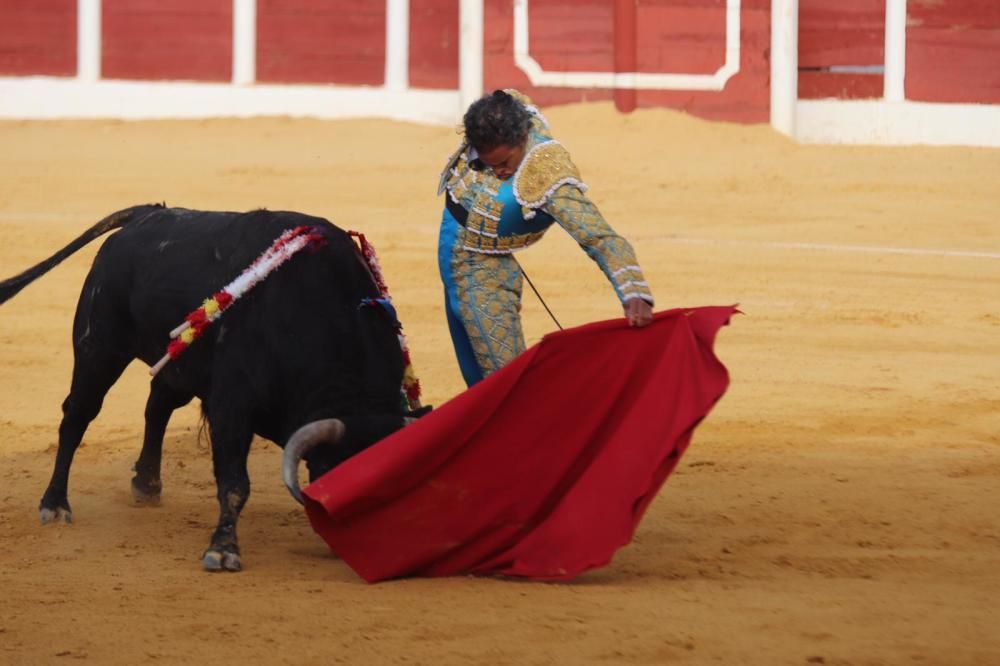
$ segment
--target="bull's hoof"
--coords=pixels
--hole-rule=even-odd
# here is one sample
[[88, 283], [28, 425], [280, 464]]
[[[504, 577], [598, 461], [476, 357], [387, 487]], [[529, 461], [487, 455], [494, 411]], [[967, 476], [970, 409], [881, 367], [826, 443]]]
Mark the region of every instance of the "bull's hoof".
[[53, 509], [42, 507], [40, 510], [40, 522], [43, 525], [55, 522], [64, 522], [69, 525], [73, 522], [72, 513], [68, 507], [57, 507]]
[[204, 570], [212, 572], [226, 571], [237, 572], [241, 570], [241, 564], [240, 555], [235, 552], [217, 550], [209, 548], [204, 554], [202, 562]]
[[132, 495], [134, 503], [139, 506], [160, 506], [162, 484], [159, 480], [155, 481], [144, 481], [137, 476], [132, 479], [131, 484]]
[[50, 485], [46, 490], [39, 504], [40, 520], [41, 524], [45, 525], [54, 522], [64, 522], [68, 524], [73, 522], [72, 512], [68, 500], [66, 490], [54, 488]]

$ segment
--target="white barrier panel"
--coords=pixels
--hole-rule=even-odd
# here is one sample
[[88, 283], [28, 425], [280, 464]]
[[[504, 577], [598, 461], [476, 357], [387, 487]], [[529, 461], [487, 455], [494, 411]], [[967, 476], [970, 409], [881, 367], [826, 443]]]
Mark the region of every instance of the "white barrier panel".
[[373, 117], [434, 124], [451, 125], [461, 116], [459, 92], [451, 90], [431, 90], [411, 89], [395, 91], [379, 87], [359, 87], [284, 85], [263, 85], [237, 86], [227, 83], [101, 81], [93, 82], [48, 77], [0, 78], [0, 118], [110, 118], [137, 119], [278, 116], [334, 118]]
[[822, 100], [797, 102], [794, 138], [806, 143], [827, 143], [909, 145], [913, 144], [1000, 147], [1000, 105], [970, 104], [943, 104], [912, 102], [887, 102], [880, 100], [852, 101]]
[[78, 0], [77, 13], [77, 76], [82, 81], [98, 81], [101, 76], [101, 62], [102, 44], [101, 25], [102, 17], [100, 0]]
[[461, 111], [463, 115], [468, 106], [483, 94], [484, 84], [483, 64], [484, 34], [484, 9], [483, 0], [460, 0], [459, 9], [459, 87]]
[[771, 0], [771, 50], [770, 115], [772, 127], [783, 134], [794, 136], [795, 130], [795, 111], [798, 92], [798, 0]]
[[254, 83], [256, 75], [256, 0], [233, 0], [233, 44], [232, 67], [232, 83], [239, 85], [248, 85]]
[[386, 39], [384, 85], [388, 89], [394, 91], [402, 91], [407, 89], [409, 85], [408, 75], [409, 71], [409, 0], [387, 0], [386, 19]]
[[890, 102], [902, 102], [905, 98], [905, 69], [907, 4], [906, 0], [886, 0], [884, 55], [884, 98]]

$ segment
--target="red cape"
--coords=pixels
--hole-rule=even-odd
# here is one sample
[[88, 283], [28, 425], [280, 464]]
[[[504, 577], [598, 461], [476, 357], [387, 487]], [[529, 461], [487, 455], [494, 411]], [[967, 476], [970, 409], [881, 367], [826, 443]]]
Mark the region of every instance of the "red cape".
[[407, 576], [443, 576], [459, 574], [499, 574], [549, 580], [568, 579], [609, 562], [617, 549], [629, 543], [647, 506], [677, 464], [695, 428], [728, 388], [728, 372], [712, 351], [715, 335], [737, 310], [733, 307], [707, 307], [660, 312], [649, 327], [631, 330], [623, 319], [600, 322], [547, 335], [513, 362], [419, 420], [347, 461], [305, 488], [306, 509], [313, 527], [341, 558], [368, 582]]

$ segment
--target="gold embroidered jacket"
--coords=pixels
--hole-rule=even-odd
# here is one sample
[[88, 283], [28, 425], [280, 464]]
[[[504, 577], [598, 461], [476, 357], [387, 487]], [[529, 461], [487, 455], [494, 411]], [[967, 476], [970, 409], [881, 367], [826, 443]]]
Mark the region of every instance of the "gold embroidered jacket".
[[477, 170], [471, 162], [476, 156], [466, 142], [451, 156], [441, 178], [439, 190], [467, 211], [464, 234], [457, 236], [465, 251], [489, 254], [507, 254], [535, 243], [554, 221], [571, 235], [606, 274], [622, 302], [638, 297], [653, 303], [652, 295], [630, 244], [613, 230], [586, 194], [587, 187], [566, 149], [551, 136], [547, 120], [524, 94], [508, 90], [532, 113], [533, 121], [525, 149], [525, 155], [514, 176], [507, 181], [500, 181], [489, 168]]

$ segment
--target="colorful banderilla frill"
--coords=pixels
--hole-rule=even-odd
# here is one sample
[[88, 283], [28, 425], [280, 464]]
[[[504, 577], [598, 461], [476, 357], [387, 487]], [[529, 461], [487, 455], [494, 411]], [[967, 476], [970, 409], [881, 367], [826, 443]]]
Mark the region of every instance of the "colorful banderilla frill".
[[221, 290], [203, 302], [202, 306], [187, 315], [184, 322], [170, 333], [172, 340], [168, 345], [166, 355], [150, 369], [150, 374], [155, 376], [170, 360], [175, 359], [189, 347], [195, 340], [199, 339], [207, 328], [227, 309], [237, 300], [298, 252], [314, 244], [325, 242], [320, 232], [307, 226], [300, 226], [287, 230], [241, 274]]
[[[404, 361], [404, 373], [402, 389], [407, 403], [411, 411], [421, 408], [421, 386], [414, 370], [408, 345], [401, 325], [397, 325], [397, 334]], [[348, 231], [349, 235], [358, 239], [361, 254], [378, 288], [381, 297], [391, 304], [391, 298], [374, 249], [361, 232]]]
[[[170, 333], [171, 341], [168, 345], [166, 355], [150, 369], [150, 374], [155, 376], [169, 361], [178, 357], [217, 319], [237, 300], [298, 252], [314, 244], [326, 242], [320, 232], [307, 226], [300, 226], [286, 231], [240, 275], [221, 290], [203, 302], [202, 306], [187, 315], [184, 322]], [[410, 352], [401, 326], [397, 324], [397, 335], [404, 359], [404, 376], [401, 391], [411, 411], [420, 408], [421, 386], [413, 368]], [[374, 280], [381, 298], [392, 303], [374, 248], [360, 232], [348, 231], [349, 236], [357, 238], [360, 246], [359, 251]]]

